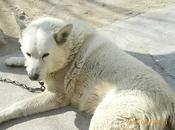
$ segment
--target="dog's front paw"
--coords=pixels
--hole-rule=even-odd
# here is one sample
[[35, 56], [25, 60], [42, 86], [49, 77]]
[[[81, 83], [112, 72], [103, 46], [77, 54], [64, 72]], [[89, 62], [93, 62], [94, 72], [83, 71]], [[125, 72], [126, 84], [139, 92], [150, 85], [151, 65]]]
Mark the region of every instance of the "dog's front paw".
[[12, 67], [19, 67], [24, 66], [25, 59], [23, 58], [25, 57], [11, 57], [7, 59], [6, 58], [5, 63], [6, 65]]
[[0, 45], [4, 45], [7, 44], [6, 39], [5, 41], [5, 36], [2, 30], [0, 28]]
[[11, 120], [12, 118], [13, 120], [16, 115], [16, 113], [14, 112], [16, 108], [17, 108], [15, 104], [11, 105], [13, 106], [7, 108], [0, 111], [0, 124], [10, 120]]
[[11, 57], [5, 60], [5, 64], [8, 66], [15, 66], [14, 57]]
[[4, 118], [4, 117], [0, 117], [0, 123], [1, 125], [4, 121], [5, 123]]
[[0, 124], [6, 121], [6, 113], [3, 109], [3, 111], [0, 111]]

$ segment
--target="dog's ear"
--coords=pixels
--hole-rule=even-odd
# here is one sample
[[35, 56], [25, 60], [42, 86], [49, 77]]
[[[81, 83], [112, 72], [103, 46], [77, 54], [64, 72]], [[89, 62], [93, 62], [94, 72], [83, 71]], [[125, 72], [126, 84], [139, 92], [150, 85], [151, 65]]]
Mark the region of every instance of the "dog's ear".
[[54, 34], [54, 38], [57, 44], [61, 44], [66, 42], [72, 30], [73, 26], [72, 24], [68, 24], [66, 25], [60, 30], [56, 33]]
[[20, 37], [22, 33], [22, 31], [26, 28], [26, 24], [22, 21], [15, 15], [14, 14], [15, 20], [19, 28], [20, 32]]

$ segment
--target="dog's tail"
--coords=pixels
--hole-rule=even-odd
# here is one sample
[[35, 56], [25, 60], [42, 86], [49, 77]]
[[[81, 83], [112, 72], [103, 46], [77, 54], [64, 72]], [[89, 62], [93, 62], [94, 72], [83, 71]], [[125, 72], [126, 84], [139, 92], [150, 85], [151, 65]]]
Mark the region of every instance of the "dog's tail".
[[6, 59], [5, 62], [6, 65], [12, 67], [24, 67], [25, 63], [25, 58], [23, 57], [10, 57]]

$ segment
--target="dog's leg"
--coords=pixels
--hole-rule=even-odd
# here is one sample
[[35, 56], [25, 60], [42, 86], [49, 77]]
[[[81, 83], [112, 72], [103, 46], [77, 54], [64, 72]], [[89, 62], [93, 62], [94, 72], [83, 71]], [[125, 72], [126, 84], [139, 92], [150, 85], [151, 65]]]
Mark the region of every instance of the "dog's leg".
[[14, 67], [23, 67], [25, 63], [25, 58], [23, 57], [11, 57], [7, 59], [6, 59], [5, 63], [7, 66]]
[[47, 91], [41, 94], [31, 98], [20, 101], [16, 103], [4, 110], [0, 111], [0, 123], [13, 119], [20, 117], [21, 117], [29, 115], [36, 113], [42, 112], [54, 109], [68, 105], [68, 104], [65, 100], [65, 96], [60, 94], [60, 95], [53, 93]]

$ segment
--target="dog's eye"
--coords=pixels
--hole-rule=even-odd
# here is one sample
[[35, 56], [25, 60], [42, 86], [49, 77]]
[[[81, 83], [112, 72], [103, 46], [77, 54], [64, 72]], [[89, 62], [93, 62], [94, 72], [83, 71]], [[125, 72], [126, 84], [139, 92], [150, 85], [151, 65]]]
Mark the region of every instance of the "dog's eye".
[[43, 55], [42, 58], [44, 58], [50, 55], [48, 54], [50, 53], [47, 53]]
[[29, 53], [25, 53], [30, 57], [31, 57], [31, 54]]

